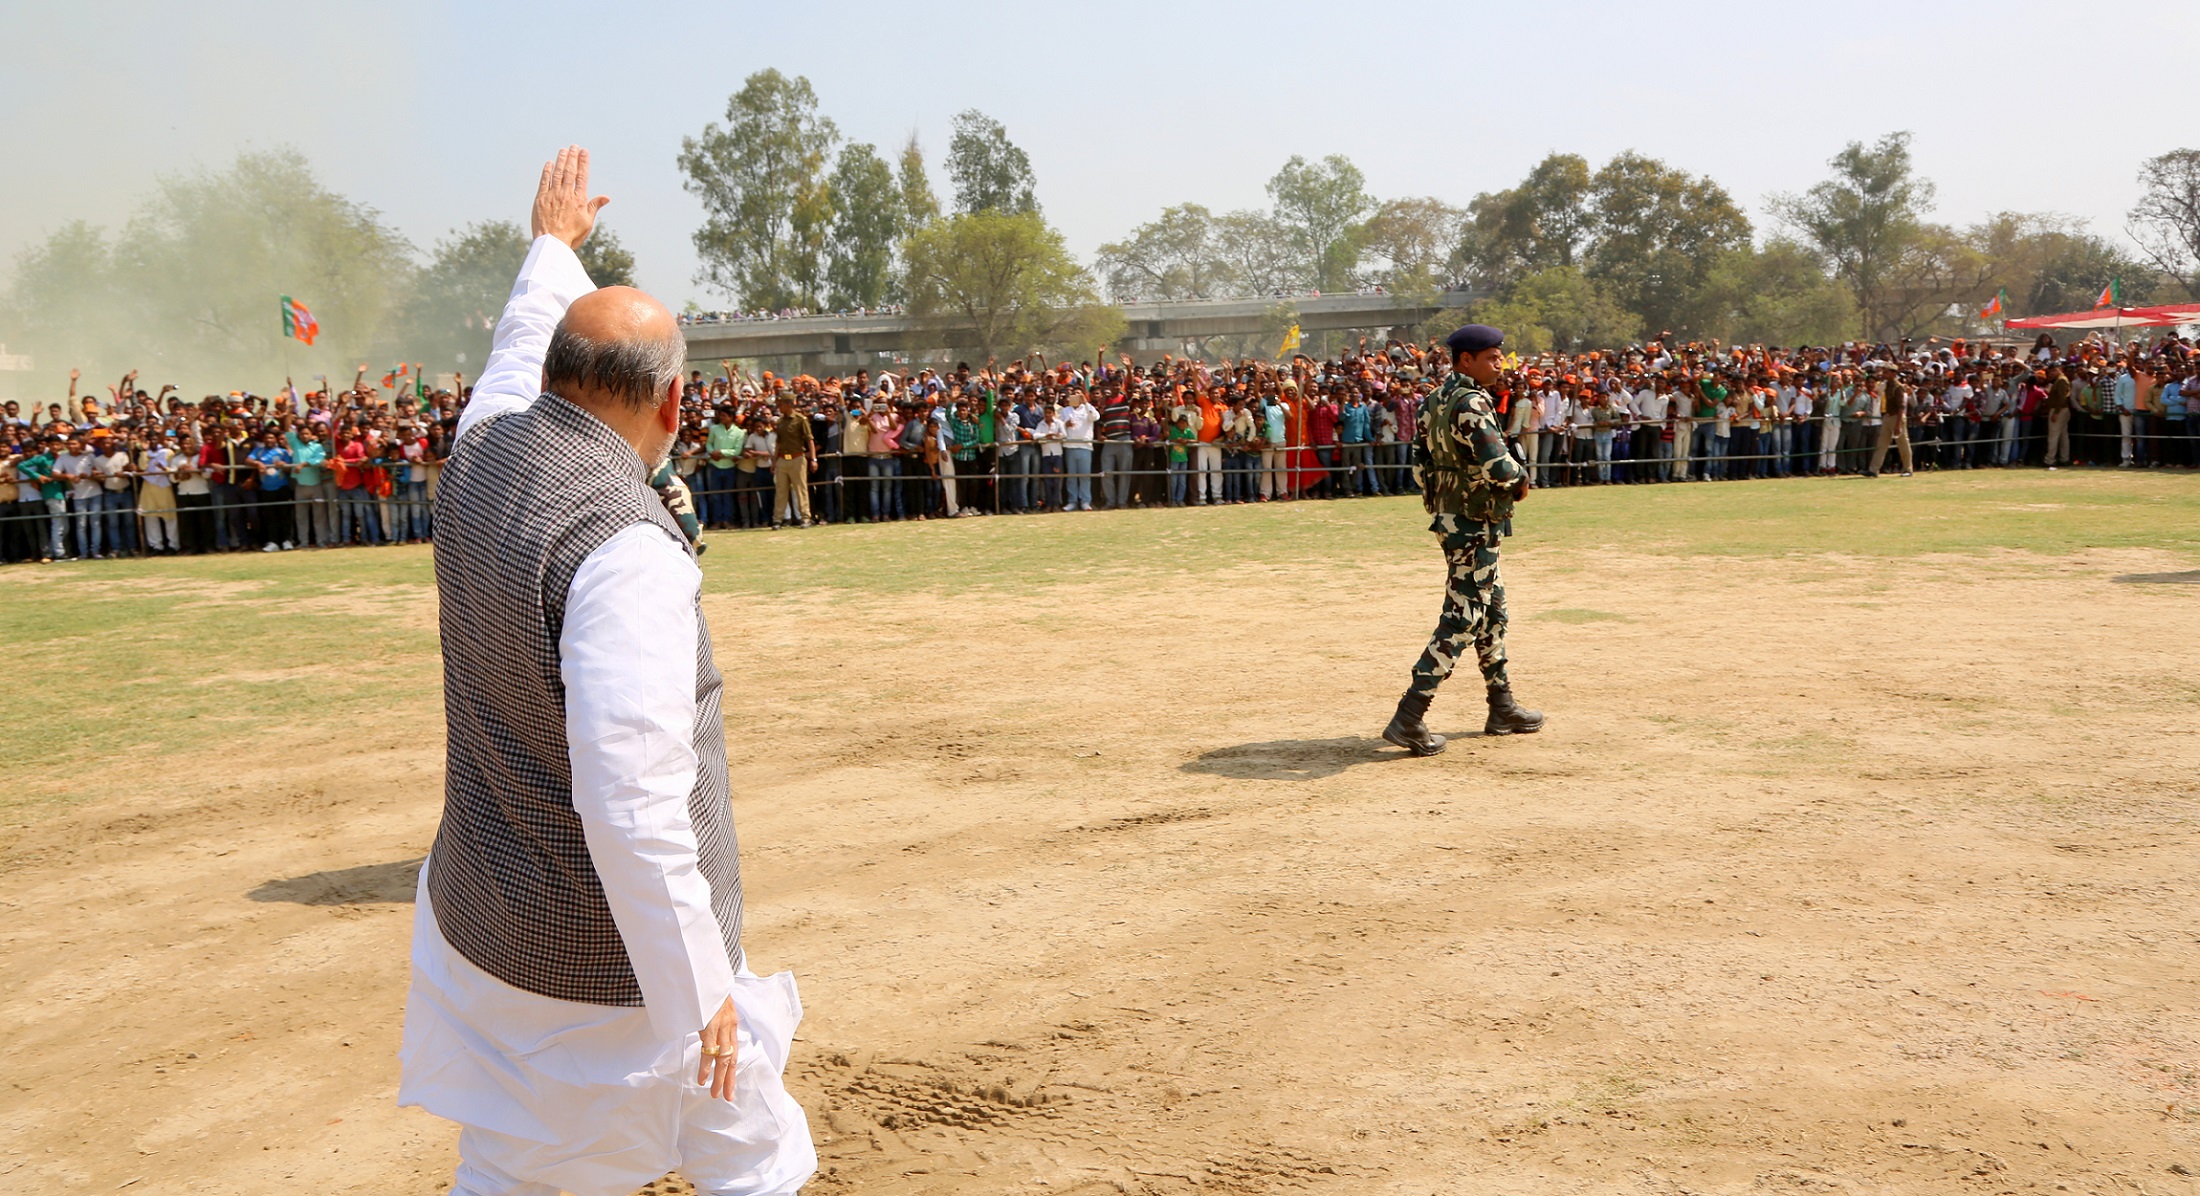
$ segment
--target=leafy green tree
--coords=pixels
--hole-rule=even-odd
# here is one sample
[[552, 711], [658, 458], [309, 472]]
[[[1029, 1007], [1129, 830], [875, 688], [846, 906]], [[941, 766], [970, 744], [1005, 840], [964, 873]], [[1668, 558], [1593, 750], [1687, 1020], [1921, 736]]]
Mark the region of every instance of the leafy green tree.
[[1459, 257], [1479, 284], [1503, 292], [1527, 276], [1556, 267], [1574, 267], [1584, 255], [1595, 226], [1590, 204], [1592, 178], [1587, 162], [1578, 155], [1553, 153], [1540, 162], [1519, 185], [1507, 190], [1478, 195], [1469, 204]]
[[1586, 252], [1586, 269], [1620, 304], [1637, 315], [1645, 337], [1666, 329], [1692, 333], [1689, 317], [1693, 299], [1724, 254], [1751, 245], [1751, 223], [1724, 189], [1710, 179], [1689, 175], [1658, 160], [1629, 151], [1617, 155], [1592, 176], [1588, 193], [1591, 239]]
[[711, 122], [698, 137], [684, 137], [678, 161], [688, 190], [702, 202], [706, 219], [693, 237], [702, 265], [697, 280], [736, 297], [743, 305], [769, 309], [816, 306], [823, 278], [824, 251], [833, 213], [825, 163], [841, 137], [835, 123], [819, 114], [816, 94], [806, 78], [789, 79], [774, 68], [753, 73], [728, 100], [725, 126]]
[[1781, 237], [1760, 248], [1744, 245], [1717, 252], [1692, 299], [1687, 318], [1677, 322], [1692, 334], [1733, 343], [1793, 346], [1837, 343], [1852, 336], [1856, 320], [1853, 297], [1845, 286], [1827, 275], [1814, 249]]
[[1266, 185], [1276, 223], [1286, 231], [1299, 258], [1308, 267], [1315, 287], [1333, 290], [1349, 287], [1359, 253], [1353, 234], [1357, 223], [1375, 204], [1365, 190], [1364, 174], [1342, 154], [1331, 154], [1316, 164], [1294, 154]]
[[916, 135], [912, 132], [900, 154], [897, 178], [901, 201], [901, 212], [909, 228], [920, 228], [937, 219], [941, 213], [940, 204], [931, 186], [924, 156]]
[[2200, 149], [2174, 150], [2143, 162], [2139, 176], [2143, 195], [2127, 216], [2131, 234], [2155, 266], [2181, 286], [2189, 300], [2200, 300]]
[[2107, 279], [2120, 278], [2133, 302], [2145, 302], [2162, 289], [2181, 290], [2152, 266], [2089, 231], [2082, 222], [2068, 216], [2001, 212], [1966, 230], [1965, 239], [1990, 267], [1991, 273], [1977, 294], [1962, 296], [1961, 309], [1975, 310], [1997, 289], [2008, 291], [2010, 317], [2089, 308]]
[[[466, 226], [433, 246], [428, 263], [416, 272], [406, 290], [394, 331], [398, 356], [422, 362], [437, 370], [478, 368], [486, 360], [496, 323], [531, 244], [526, 229], [512, 220], [486, 220]], [[600, 222], [576, 255], [597, 286], [633, 285], [633, 256], [620, 243], [615, 233]]]
[[478, 367], [487, 357], [495, 323], [529, 249], [527, 232], [514, 221], [496, 220], [472, 223], [434, 246], [429, 262], [408, 290], [402, 318], [402, 355], [422, 361], [437, 369]]
[[1034, 175], [1027, 153], [1009, 140], [1005, 126], [975, 109], [968, 109], [953, 117], [948, 163], [958, 213], [1001, 212], [1016, 214], [1038, 212]]
[[1877, 337], [1900, 336], [1915, 322], [1919, 280], [1935, 272], [1931, 262], [1938, 255], [1926, 244], [1924, 215], [1931, 209], [1935, 190], [1931, 182], [1916, 175], [1910, 151], [1911, 134], [1897, 131], [1868, 146], [1852, 141], [1829, 162], [1834, 174], [1801, 194], [1775, 196], [1770, 204], [1775, 215], [1820, 254], [1853, 293], [1864, 333]]
[[[21, 257], [13, 304], [26, 319], [20, 351], [33, 351], [49, 369], [82, 366], [91, 375], [142, 367], [148, 381], [219, 390], [245, 384], [272, 391], [283, 374], [339, 373], [394, 348], [395, 310], [414, 273], [410, 245], [372, 210], [325, 188], [295, 149], [242, 154], [227, 168], [159, 179], [118, 237], [111, 242], [85, 225], [71, 225]], [[315, 347], [284, 338], [276, 297], [287, 293], [312, 308], [322, 329]]]
[[918, 316], [938, 321], [944, 329], [967, 328], [968, 348], [986, 356], [1018, 356], [1031, 350], [1089, 351], [1120, 337], [1125, 326], [1121, 310], [1100, 304], [1089, 274], [1076, 263], [1059, 232], [1049, 227], [1038, 213], [989, 210], [956, 214], [913, 232], [904, 246], [911, 311]]
[[2043, 237], [2042, 251], [2027, 279], [2009, 291], [2019, 314], [2044, 314], [2089, 309], [2108, 279], [2122, 279], [2133, 302], [2139, 304], [2181, 301], [2189, 297], [2182, 279], [2157, 270], [2099, 236], [2081, 231]]
[[63, 226], [44, 241], [24, 249], [16, 258], [12, 290], [0, 318], [10, 352], [32, 354], [37, 369], [21, 379], [35, 386], [55, 386], [72, 366], [84, 367], [88, 376], [116, 376], [139, 363], [134, 357], [125, 357], [124, 325], [143, 316], [117, 283], [113, 245], [104, 231], [81, 219]]
[[901, 193], [892, 170], [871, 145], [859, 143], [846, 147], [840, 154], [830, 181], [836, 212], [831, 231], [827, 277], [830, 304], [837, 307], [872, 307], [884, 302], [893, 282], [894, 251], [904, 232]]
[[1432, 197], [1417, 197], [1383, 201], [1359, 228], [1356, 239], [1362, 255], [1359, 270], [1397, 295], [1428, 296], [1441, 289], [1461, 234], [1466, 213]]
[[1520, 280], [1505, 298], [1476, 304], [1475, 318], [1506, 330], [1508, 342], [1527, 352], [1574, 351], [1615, 346], [1630, 339], [1636, 319], [1577, 266], [1555, 266]]
[[1226, 272], [1240, 290], [1254, 296], [1303, 287], [1313, 279], [1306, 259], [1299, 257], [1292, 230], [1268, 213], [1240, 210], [1216, 218], [1214, 230], [1215, 245]]
[[635, 259], [613, 231], [599, 219], [592, 233], [575, 254], [594, 283], [600, 287], [635, 286]]
[[1202, 205], [1184, 204], [1164, 210], [1156, 220], [1135, 228], [1125, 239], [1100, 246], [1099, 268], [1111, 298], [1119, 302], [1173, 301], [1214, 297], [1233, 293], [1237, 284], [1236, 272], [1222, 250], [1215, 217]]

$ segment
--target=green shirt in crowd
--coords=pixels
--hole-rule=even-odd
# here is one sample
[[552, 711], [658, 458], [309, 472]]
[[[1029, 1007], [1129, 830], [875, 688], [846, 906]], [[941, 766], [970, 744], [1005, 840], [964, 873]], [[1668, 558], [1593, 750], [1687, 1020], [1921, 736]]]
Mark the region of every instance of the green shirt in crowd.
[[1182, 463], [1189, 460], [1187, 447], [1198, 440], [1198, 430], [1185, 426], [1172, 426], [1169, 431], [1169, 461], [1176, 463]]
[[734, 468], [746, 446], [747, 432], [737, 424], [727, 425], [713, 421], [708, 428], [707, 446], [709, 454], [709, 464], [716, 468], [727, 469]]
[[321, 443], [306, 444], [291, 430], [285, 430], [285, 437], [292, 457], [296, 465], [295, 480], [299, 486], [312, 486], [320, 484], [325, 478], [324, 470], [320, 468], [327, 459], [327, 448]]
[[54, 458], [49, 454], [42, 452], [20, 460], [16, 466], [16, 475], [19, 481], [36, 481], [43, 498], [47, 500], [60, 500], [66, 496], [65, 484], [53, 476]]

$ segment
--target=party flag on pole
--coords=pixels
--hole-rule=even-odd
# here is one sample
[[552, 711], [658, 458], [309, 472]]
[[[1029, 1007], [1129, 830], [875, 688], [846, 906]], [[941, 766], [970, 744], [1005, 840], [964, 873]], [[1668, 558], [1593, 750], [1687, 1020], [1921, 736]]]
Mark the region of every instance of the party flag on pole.
[[399, 381], [407, 376], [410, 372], [411, 368], [409, 364], [400, 363], [385, 374], [381, 380], [381, 387], [395, 389]]
[[1997, 294], [1993, 298], [1978, 314], [1978, 319], [1990, 321], [1999, 318], [2005, 309], [2006, 289], [1997, 290]]
[[1288, 329], [1285, 334], [1282, 345], [1278, 353], [1279, 357], [1290, 354], [1299, 348], [1302, 342], [1300, 326], [1295, 322]]
[[2096, 300], [2095, 308], [2112, 307], [2120, 307], [2123, 303], [2123, 296], [2119, 278], [2112, 278]]
[[313, 345], [318, 332], [317, 322], [307, 307], [284, 294], [280, 299], [284, 336], [296, 339], [309, 346]]

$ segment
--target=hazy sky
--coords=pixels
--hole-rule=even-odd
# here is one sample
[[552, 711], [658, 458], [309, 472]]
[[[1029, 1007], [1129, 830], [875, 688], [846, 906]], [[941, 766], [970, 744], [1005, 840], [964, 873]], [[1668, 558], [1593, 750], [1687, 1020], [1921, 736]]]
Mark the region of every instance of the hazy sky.
[[569, 140], [591, 148], [608, 221], [637, 255], [641, 283], [669, 301], [724, 302], [695, 286], [691, 233], [701, 216], [674, 163], [681, 137], [717, 119], [747, 73], [768, 66], [808, 77], [845, 136], [892, 150], [915, 130], [932, 160], [940, 194], [949, 117], [974, 106], [1001, 120], [1035, 164], [1042, 207], [1082, 255], [1177, 201], [1226, 208], [1264, 205], [1263, 183], [1289, 155], [1349, 154], [1377, 196], [1430, 194], [1454, 203], [1511, 183], [1554, 148], [1601, 160], [1630, 147], [1723, 182], [1764, 229], [1766, 195], [1809, 186], [1844, 142], [1912, 129], [1920, 169], [1939, 184], [1938, 218], [1962, 224], [2000, 209], [2067, 212], [2119, 237], [2141, 159], [2200, 139], [2189, 126], [2200, 4], [2139, 2], [2096, 11], [2066, 3], [1357, 3], [1171, 4], [785, 3], [315, 3], [215, 0], [194, 4], [0, 1], [0, 266], [70, 218], [116, 225], [154, 175], [224, 165], [240, 148], [297, 146], [332, 187], [378, 209], [424, 249], [457, 225], [490, 216], [524, 219], [539, 163]]

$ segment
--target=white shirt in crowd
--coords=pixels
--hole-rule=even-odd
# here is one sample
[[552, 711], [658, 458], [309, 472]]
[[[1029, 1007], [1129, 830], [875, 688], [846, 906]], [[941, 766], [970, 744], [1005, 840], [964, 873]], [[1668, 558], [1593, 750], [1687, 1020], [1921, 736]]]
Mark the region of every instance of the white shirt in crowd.
[[1093, 431], [1099, 417], [1097, 409], [1089, 403], [1081, 402], [1075, 405], [1061, 408], [1059, 421], [1063, 429], [1063, 437], [1069, 447], [1089, 448], [1094, 440]]
[[166, 447], [158, 447], [147, 453], [144, 480], [146, 485], [158, 488], [170, 488], [173, 484], [173, 479], [169, 471], [174, 455], [173, 451]]
[[129, 490], [130, 482], [126, 475], [130, 467], [130, 458], [126, 451], [118, 448], [109, 453], [98, 457], [97, 471], [100, 477], [102, 488], [112, 492], [121, 492]]
[[1032, 429], [1032, 436], [1040, 442], [1040, 452], [1042, 457], [1057, 457], [1062, 455], [1064, 447], [1063, 441], [1066, 436], [1066, 419], [1059, 417], [1041, 418], [1036, 428]]
[[178, 450], [171, 460], [171, 469], [191, 468], [190, 475], [177, 478], [176, 491], [178, 496], [204, 496], [210, 494], [210, 483], [205, 473], [194, 468], [198, 456], [187, 447]]
[[54, 470], [59, 473], [74, 475], [68, 496], [73, 499], [88, 499], [99, 495], [101, 486], [95, 475], [98, 464], [98, 457], [90, 452], [80, 453], [63, 452], [55, 457]]
[[1562, 432], [1567, 425], [1571, 412], [1572, 401], [1554, 388], [1542, 391], [1538, 404], [1542, 429], [1547, 432]]

